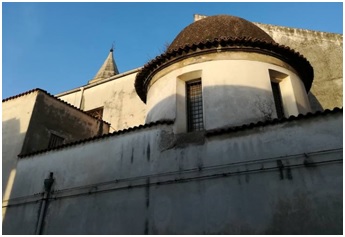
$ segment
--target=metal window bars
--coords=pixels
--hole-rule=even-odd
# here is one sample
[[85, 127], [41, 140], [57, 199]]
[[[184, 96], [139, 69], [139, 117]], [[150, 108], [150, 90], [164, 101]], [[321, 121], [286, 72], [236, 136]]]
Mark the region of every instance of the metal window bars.
[[187, 116], [188, 128], [188, 132], [195, 131], [200, 131], [204, 129], [203, 122], [203, 109], [202, 92], [202, 88], [201, 79], [197, 79], [197, 80], [190, 81], [186, 83], [187, 108]]

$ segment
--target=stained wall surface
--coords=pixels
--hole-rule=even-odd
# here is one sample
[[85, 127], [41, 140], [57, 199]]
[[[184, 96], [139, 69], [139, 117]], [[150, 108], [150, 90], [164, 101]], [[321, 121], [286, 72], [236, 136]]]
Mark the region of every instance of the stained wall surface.
[[[205, 136], [201, 133], [189, 134], [189, 139], [182, 139], [174, 134], [171, 125], [160, 125], [135, 130], [74, 146], [21, 159], [18, 165], [18, 172], [12, 192], [13, 198], [8, 213], [16, 213], [16, 209], [29, 213], [23, 207], [30, 201], [40, 201], [40, 196], [34, 196], [38, 192], [42, 192], [43, 182], [50, 172], [54, 173], [53, 193], [49, 202], [43, 229], [43, 234], [209, 234], [342, 234], [342, 113], [338, 113], [296, 120], [273, 125], [248, 129], [242, 131]], [[4, 218], [3, 234], [13, 233], [18, 226], [14, 223], [6, 225], [7, 220], [12, 220], [10, 214]], [[29, 230], [31, 226], [24, 226]]]
[[109, 125], [88, 115], [83, 112], [71, 107], [40, 90], [34, 90], [25, 94], [25, 93], [12, 98], [5, 99], [2, 104], [3, 109], [2, 112], [2, 143], [3, 147], [2, 152], [2, 187], [3, 199], [5, 201], [11, 197], [11, 192], [16, 174], [16, 168], [18, 156], [24, 154], [40, 150], [47, 149], [51, 134], [57, 135], [64, 138], [64, 143], [67, 143], [108, 133], [109, 129]]
[[266, 24], [254, 23], [265, 31], [278, 43], [288, 46], [302, 54], [311, 64], [314, 69], [314, 80], [309, 97], [313, 111], [317, 111], [325, 109], [332, 109], [335, 107], [343, 107], [343, 38], [342, 34], [338, 34], [300, 29]]
[[[268, 119], [277, 118], [269, 71], [273, 70], [286, 76], [280, 83], [280, 89], [282, 98], [285, 117], [311, 112], [304, 86], [300, 79], [286, 63], [272, 57], [254, 53], [225, 52], [221, 54], [217, 53], [204, 55], [195, 58], [191, 57], [173, 64], [157, 72], [153, 77], [148, 89], [147, 100], [147, 113], [146, 122], [149, 122], [166, 119], [170, 119], [175, 121], [176, 131], [183, 132], [187, 132], [184, 125], [187, 121], [185, 101], [187, 100], [185, 84], [196, 79], [201, 79], [202, 89], [202, 106], [204, 130], [209, 130], [229, 126], [238, 126]], [[275, 62], [274, 66], [271, 62]]]
[[64, 144], [99, 135], [106, 134], [109, 132], [109, 124], [105, 123], [90, 116], [81, 111], [69, 106], [62, 102], [48, 95], [43, 92], [39, 92], [36, 101], [31, 120], [23, 146], [21, 153], [24, 154], [48, 148], [50, 138], [52, 133], [64, 139]]
[[104, 82], [92, 84], [56, 95], [61, 99], [85, 111], [88, 111], [96, 108], [103, 107], [103, 120], [111, 124], [110, 132], [124, 129], [130, 127], [136, 126], [145, 122], [146, 110], [146, 106], [137, 95], [134, 86], [135, 77], [138, 70], [135, 70], [114, 76], [112, 79], [102, 81]]

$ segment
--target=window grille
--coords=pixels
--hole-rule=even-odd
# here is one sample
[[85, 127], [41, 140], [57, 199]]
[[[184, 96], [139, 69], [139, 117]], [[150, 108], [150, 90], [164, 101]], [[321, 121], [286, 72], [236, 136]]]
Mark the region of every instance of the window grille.
[[274, 99], [276, 110], [278, 118], [282, 118], [284, 117], [284, 113], [282, 99], [281, 93], [279, 85], [279, 83], [272, 81], [271, 80], [271, 85]]
[[103, 107], [101, 107], [91, 110], [85, 112], [92, 116], [98, 119], [102, 120], [103, 114]]
[[56, 147], [62, 144], [63, 144], [64, 138], [56, 135], [55, 134], [51, 134], [48, 146], [48, 148], [51, 148]]
[[189, 132], [194, 131], [200, 131], [204, 129], [203, 124], [203, 113], [202, 88], [201, 79], [197, 79], [186, 83], [187, 108], [187, 112], [188, 130]]

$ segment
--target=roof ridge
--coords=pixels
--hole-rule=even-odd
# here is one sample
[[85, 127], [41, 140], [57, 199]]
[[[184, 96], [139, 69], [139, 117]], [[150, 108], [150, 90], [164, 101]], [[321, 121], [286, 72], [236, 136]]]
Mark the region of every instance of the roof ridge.
[[8, 97], [4, 99], [2, 99], [2, 102], [6, 102], [13, 99], [26, 95], [32, 93], [36, 91], [39, 91], [46, 92], [45, 90], [38, 88], [34, 88], [16, 95]]
[[124, 129], [120, 130], [110, 133], [101, 135], [97, 135], [92, 137], [72, 142], [55, 147], [36, 151], [25, 154], [19, 154], [18, 156], [19, 158], [23, 158], [43, 153], [54, 150], [59, 150], [63, 148], [72, 146], [97, 140], [119, 135], [133, 131], [150, 127], [160, 125], [169, 125], [173, 123], [175, 121], [171, 120], [160, 120], [153, 122]]
[[329, 32], [320, 30], [316, 30], [304, 28], [295, 27], [289, 26], [285, 26], [274, 24], [267, 23], [255, 22], [251, 22], [259, 27], [260, 27], [260, 25], [271, 27], [284, 28], [291, 30], [295, 30], [299, 31], [310, 32], [317, 34], [327, 34], [337, 36], [343, 37], [343, 34], [339, 33]]
[[42, 92], [58, 101], [59, 101], [67, 105], [68, 106], [73, 108], [97, 120], [110, 125], [110, 123], [105, 121], [101, 119], [99, 119], [89, 114], [73, 105], [61, 99], [60, 98], [53, 95], [44, 90], [39, 88], [36, 88], [19, 94], [14, 96], [12, 96], [2, 100], [2, 102], [7, 102], [7, 101], [15, 99], [28, 94], [32, 93], [36, 91], [38, 91]]

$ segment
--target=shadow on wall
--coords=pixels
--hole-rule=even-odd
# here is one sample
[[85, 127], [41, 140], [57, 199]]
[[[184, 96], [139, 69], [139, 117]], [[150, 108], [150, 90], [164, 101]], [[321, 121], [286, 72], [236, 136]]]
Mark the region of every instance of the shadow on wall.
[[2, 177], [2, 188], [3, 200], [7, 200], [9, 197], [13, 182], [17, 161], [17, 155], [20, 153], [22, 142], [25, 136], [25, 133], [20, 134], [20, 121], [17, 119], [10, 119], [2, 122]]
[[[252, 87], [238, 86], [209, 86], [203, 88], [203, 109], [205, 130], [214, 129], [222, 127], [235, 126], [273, 119], [277, 117], [275, 102], [273, 96], [272, 91]], [[146, 119], [146, 123], [166, 119], [175, 120], [175, 126], [186, 124], [186, 99], [185, 95], [177, 95], [171, 95], [164, 98], [150, 109], [148, 109], [148, 114]], [[293, 115], [304, 114], [309, 112], [308, 108], [304, 103], [299, 103], [295, 106], [288, 106], [289, 101], [293, 103], [294, 99], [287, 95], [283, 97], [283, 105], [286, 117]], [[314, 108], [322, 108], [316, 97], [312, 96], [313, 100]]]
[[16, 175], [16, 169], [18, 158], [17, 156], [22, 148], [22, 144], [25, 137], [25, 133], [20, 133], [20, 121], [17, 119], [10, 119], [2, 122], [2, 183], [2, 220], [4, 225], [7, 214], [6, 216], [8, 210], [7, 205], [9, 205], [8, 201], [12, 194], [12, 190], [14, 182]]
[[[207, 129], [211, 129], [219, 127], [243, 125], [247, 123], [265, 120], [275, 117], [275, 109], [273, 97], [271, 91], [264, 90], [250, 87], [230, 86], [212, 86], [204, 89], [203, 93], [204, 103], [204, 109], [207, 109], [207, 115], [204, 122], [208, 126]], [[26, 233], [35, 233], [41, 202], [31, 202], [24, 205], [18, 205], [8, 209], [9, 215], [5, 215], [3, 221], [4, 233], [14, 231], [19, 234]], [[175, 95], [164, 98], [152, 108], [147, 118], [152, 120], [171, 119], [176, 119], [175, 124], [180, 122], [186, 124], [186, 115], [185, 97], [182, 95]], [[12, 132], [16, 131], [19, 133], [19, 121], [7, 121], [3, 123], [3, 127], [17, 128], [8, 131]], [[21, 188], [18, 180], [19, 176], [17, 176], [17, 188]], [[7, 180], [11, 170], [9, 170], [7, 175]], [[298, 105], [300, 108], [305, 109], [302, 105]], [[42, 180], [42, 193], [43, 191], [43, 184], [44, 180]], [[18, 216], [18, 213], [23, 213], [23, 215]], [[37, 200], [44, 200], [38, 197]]]
[[324, 110], [322, 106], [319, 101], [314, 94], [310, 91], [308, 94], [308, 96], [312, 112], [321, 111], [323, 111]]

